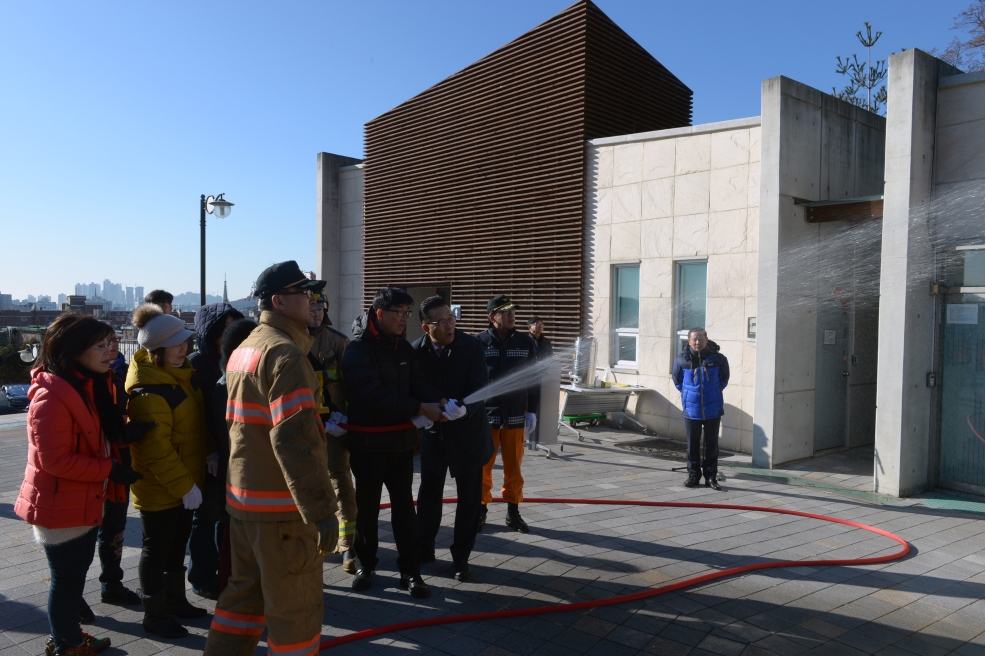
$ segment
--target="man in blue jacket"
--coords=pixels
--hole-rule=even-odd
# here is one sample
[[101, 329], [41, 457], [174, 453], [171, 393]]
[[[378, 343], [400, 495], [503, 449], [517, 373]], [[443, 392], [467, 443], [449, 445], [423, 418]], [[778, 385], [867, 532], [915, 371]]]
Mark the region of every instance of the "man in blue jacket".
[[[728, 361], [716, 343], [710, 341], [704, 328], [691, 328], [688, 335], [688, 344], [676, 358], [672, 370], [672, 379], [681, 396], [687, 441], [687, 465], [688, 477], [684, 487], [696, 487], [704, 474], [706, 486], [718, 490], [722, 489], [717, 481], [718, 437], [721, 418], [724, 413], [724, 405], [722, 391], [727, 385], [729, 377]], [[705, 437], [705, 448], [704, 459], [700, 459], [703, 430]]]

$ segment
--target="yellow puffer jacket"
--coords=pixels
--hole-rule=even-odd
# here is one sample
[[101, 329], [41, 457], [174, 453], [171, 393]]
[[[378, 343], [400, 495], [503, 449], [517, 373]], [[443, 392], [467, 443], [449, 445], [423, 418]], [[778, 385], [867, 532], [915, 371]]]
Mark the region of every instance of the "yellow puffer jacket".
[[135, 509], [147, 511], [158, 511], [181, 505], [183, 496], [191, 491], [193, 483], [202, 489], [206, 472], [206, 457], [215, 451], [205, 425], [203, 396], [201, 390], [192, 381], [194, 370], [188, 360], [179, 368], [167, 366], [157, 368], [146, 349], [141, 349], [132, 357], [125, 384], [126, 391], [131, 395], [127, 408], [130, 420], [157, 423], [145, 437], [131, 446], [133, 468], [144, 477], [131, 486]]

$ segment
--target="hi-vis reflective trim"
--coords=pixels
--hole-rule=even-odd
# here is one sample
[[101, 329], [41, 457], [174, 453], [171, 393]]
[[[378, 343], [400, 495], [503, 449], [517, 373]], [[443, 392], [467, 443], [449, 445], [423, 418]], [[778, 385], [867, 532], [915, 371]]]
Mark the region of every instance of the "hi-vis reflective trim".
[[518, 349], [508, 349], [506, 352], [507, 357], [528, 357], [529, 351], [525, 349], [522, 350]]
[[320, 634], [307, 641], [284, 645], [277, 645], [268, 634], [268, 655], [281, 656], [306, 656], [318, 653], [321, 636]]
[[250, 512], [272, 512], [276, 513], [297, 512], [298, 509], [289, 491], [255, 491], [236, 488], [227, 483], [226, 488], [226, 494], [227, 502], [230, 506], [239, 510]]
[[257, 367], [262, 354], [262, 350], [242, 347], [234, 350], [227, 364], [227, 371], [240, 371], [253, 374], [256, 373]]
[[211, 630], [215, 630], [233, 634], [251, 636], [258, 636], [263, 633], [266, 624], [264, 615], [248, 615], [227, 611], [217, 607], [214, 612]]
[[326, 369], [324, 371], [328, 381], [331, 382], [342, 382], [342, 375], [340, 370], [336, 369]]
[[356, 522], [355, 521], [351, 522], [345, 522], [339, 525], [339, 536], [349, 536], [354, 535]]
[[309, 389], [301, 389], [291, 393], [286, 394], [272, 402], [270, 408], [272, 415], [273, 423], [275, 426], [305, 408], [317, 409], [314, 398]]
[[226, 419], [239, 423], [250, 424], [260, 424], [272, 427], [273, 423], [269, 409], [265, 406], [260, 404], [238, 401], [234, 399], [229, 399], [227, 403], [226, 412]]

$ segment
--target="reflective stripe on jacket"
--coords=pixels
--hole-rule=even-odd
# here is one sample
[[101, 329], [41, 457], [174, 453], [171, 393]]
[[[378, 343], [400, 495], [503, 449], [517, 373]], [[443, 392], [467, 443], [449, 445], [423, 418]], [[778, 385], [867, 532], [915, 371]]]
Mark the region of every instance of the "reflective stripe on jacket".
[[321, 392], [307, 356], [313, 341], [306, 330], [287, 317], [264, 311], [259, 325], [231, 355], [225, 372], [228, 395], [226, 420], [230, 435], [230, 459], [226, 485], [227, 508], [230, 515], [244, 521], [286, 521], [300, 519], [307, 523], [315, 523], [333, 517], [336, 499], [328, 473], [325, 436], [317, 411]]

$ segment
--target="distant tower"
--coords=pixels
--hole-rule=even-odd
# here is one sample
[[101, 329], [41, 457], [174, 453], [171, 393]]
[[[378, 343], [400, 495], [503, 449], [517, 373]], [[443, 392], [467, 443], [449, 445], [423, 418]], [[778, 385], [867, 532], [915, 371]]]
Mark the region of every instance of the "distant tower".
[[228, 303], [228, 297], [226, 280], [226, 276], [224, 274], [224, 282], [223, 299], [222, 299], [224, 303]]

